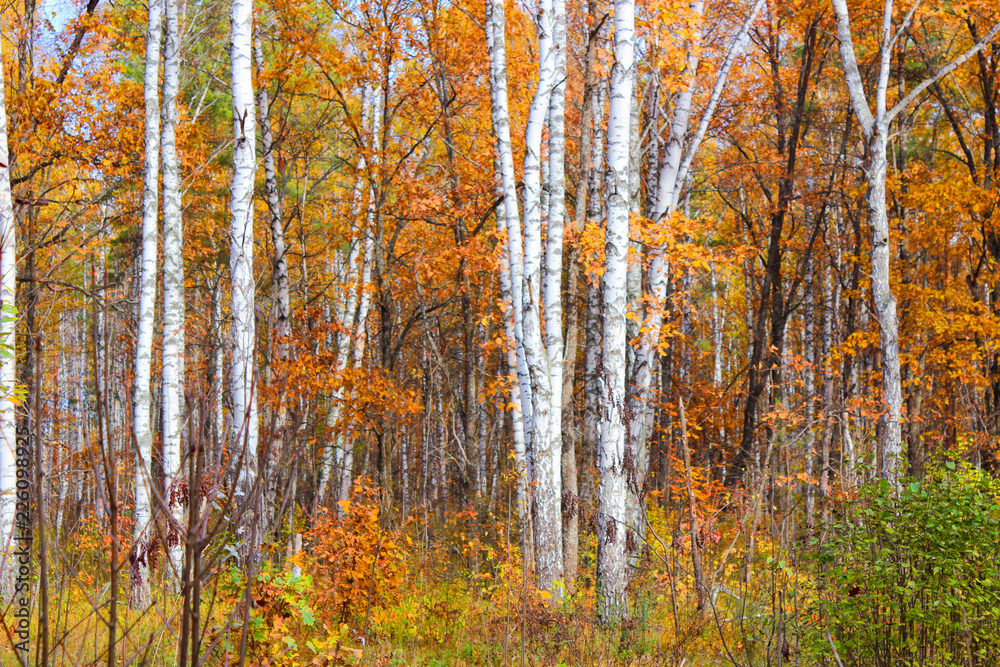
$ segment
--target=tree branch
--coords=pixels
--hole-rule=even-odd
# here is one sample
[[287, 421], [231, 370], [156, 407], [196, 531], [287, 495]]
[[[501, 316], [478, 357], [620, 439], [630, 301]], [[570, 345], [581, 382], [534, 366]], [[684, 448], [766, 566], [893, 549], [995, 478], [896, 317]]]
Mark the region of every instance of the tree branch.
[[[890, 121], [901, 112], [918, 96], [926, 89], [953, 71], [981, 50], [994, 39], [1000, 30], [1000, 23], [996, 23], [991, 29], [986, 36], [963, 54], [940, 69], [936, 73], [919, 84], [887, 113], [887, 121]], [[834, 0], [834, 4], [843, 3], [845, 0]]]

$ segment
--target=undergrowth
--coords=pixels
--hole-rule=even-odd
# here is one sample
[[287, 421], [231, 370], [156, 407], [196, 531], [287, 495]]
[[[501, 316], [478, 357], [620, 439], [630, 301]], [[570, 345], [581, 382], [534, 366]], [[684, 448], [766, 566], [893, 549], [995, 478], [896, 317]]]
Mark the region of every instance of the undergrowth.
[[[811, 533], [789, 531], [797, 504], [791, 485], [767, 522], [754, 523], [752, 502], [706, 491], [696, 540], [703, 550], [709, 607], [699, 611], [690, 569], [691, 530], [684, 510], [650, 502], [646, 546], [635, 554], [630, 617], [618, 627], [604, 628], [595, 622], [595, 536], [581, 532], [580, 570], [558, 604], [531, 584], [517, 538], [506, 516], [489, 516], [471, 507], [429, 517], [427, 524], [395, 525], [381, 513], [379, 490], [361, 485], [337, 515], [322, 515], [307, 536], [307, 548], [290, 559], [264, 560], [247, 594], [246, 574], [229, 560], [218, 564], [202, 595], [202, 664], [237, 666], [244, 641], [247, 666], [418, 665], [432, 667], [479, 665], [674, 665], [805, 666], [996, 665], [1000, 656], [1000, 486], [986, 474], [946, 461], [919, 480], [905, 480], [899, 489], [878, 482], [833, 505], [831, 520]], [[60, 631], [51, 638], [53, 664], [106, 665], [108, 581], [72, 566], [93, 558], [82, 539], [61, 554], [51, 612]], [[120, 606], [119, 664], [175, 666], [180, 604], [161, 571], [161, 591], [153, 607], [140, 615]], [[2, 665], [16, 664], [6, 653]]]

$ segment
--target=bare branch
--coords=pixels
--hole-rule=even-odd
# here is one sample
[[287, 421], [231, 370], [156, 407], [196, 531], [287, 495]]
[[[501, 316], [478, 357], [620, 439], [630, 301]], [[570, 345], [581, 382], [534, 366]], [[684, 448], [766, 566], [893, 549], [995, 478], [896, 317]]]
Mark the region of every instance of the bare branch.
[[[994, 39], [1000, 30], [1000, 23], [996, 23], [991, 29], [986, 36], [963, 54], [940, 69], [936, 73], [919, 84], [887, 113], [887, 121], [891, 122], [893, 118], [901, 112], [918, 96], [926, 89], [956, 69], [980, 51]], [[845, 1], [843, 0], [835, 0], [835, 4]]]

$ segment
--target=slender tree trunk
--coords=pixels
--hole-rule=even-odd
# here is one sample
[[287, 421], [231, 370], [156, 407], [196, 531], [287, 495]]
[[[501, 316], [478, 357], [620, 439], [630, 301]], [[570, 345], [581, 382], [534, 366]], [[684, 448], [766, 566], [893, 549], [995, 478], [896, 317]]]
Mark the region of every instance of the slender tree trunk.
[[534, 540], [532, 535], [529, 491], [531, 476], [528, 458], [529, 437], [533, 428], [531, 385], [523, 341], [524, 257], [511, 137], [507, 87], [506, 41], [504, 6], [502, 0], [487, 0], [487, 40], [491, 61], [491, 90], [492, 124], [495, 137], [500, 185], [503, 195], [503, 205], [498, 211], [498, 232], [507, 234], [507, 241], [501, 261], [501, 282], [502, 298], [509, 294], [509, 301], [505, 299], [505, 325], [512, 354], [508, 351], [508, 360], [517, 377], [517, 400], [512, 402], [521, 408], [513, 410], [514, 444], [518, 475], [517, 488], [522, 548], [526, 556], [533, 552]]
[[627, 309], [626, 280], [628, 266], [629, 220], [629, 144], [635, 61], [634, 5], [632, 0], [614, 0], [614, 64], [611, 71], [611, 103], [608, 127], [608, 172], [604, 288], [602, 318], [603, 340], [601, 437], [598, 452], [600, 483], [599, 492], [597, 582], [598, 600], [597, 613], [603, 624], [612, 625], [619, 623], [628, 612], [626, 592], [628, 580], [626, 553], [626, 530], [627, 475], [634, 472], [635, 463], [626, 445], [625, 414], [626, 313]]
[[[347, 257], [346, 296], [337, 306], [336, 311], [338, 321], [336, 374], [341, 375], [351, 362], [354, 368], [360, 368], [366, 342], [365, 327], [371, 300], [370, 284], [375, 251], [373, 229], [376, 213], [375, 191], [372, 185], [369, 164], [362, 154], [357, 166], [357, 178], [353, 198], [359, 209], [365, 181], [369, 184], [364, 226], [361, 238], [355, 240]], [[349, 498], [353, 482], [354, 442], [341, 432], [340, 416], [345, 397], [345, 388], [340, 386], [334, 391], [330, 408], [327, 413], [326, 425], [333, 441], [324, 454], [317, 505], [325, 501], [330, 480], [336, 475], [335, 484], [336, 501]], [[380, 92], [367, 89], [362, 95], [363, 112], [362, 127], [370, 122], [373, 167], [379, 153], [382, 117], [382, 96]], [[344, 510], [338, 505], [338, 514]]]
[[[693, 161], [697, 154], [723, 94], [733, 62], [741, 51], [747, 35], [764, 4], [764, 0], [756, 0], [741, 28], [733, 38], [715, 81], [697, 128], [689, 135], [699, 64], [699, 37], [694, 35], [687, 45], [686, 68], [688, 78], [683, 89], [676, 96], [663, 160], [659, 165], [655, 201], [648, 217], [657, 222], [665, 220], [678, 209]], [[664, 318], [664, 307], [670, 275], [666, 244], [652, 248], [647, 276], [652, 306], [646, 314], [644, 328], [636, 353], [629, 398], [629, 438], [635, 451], [646, 451], [653, 421], [654, 404], [653, 400], [654, 374]], [[691, 5], [699, 31], [703, 31], [704, 1], [696, 0]]]
[[166, 36], [164, 55], [163, 105], [161, 138], [163, 199], [164, 249], [163, 273], [164, 297], [162, 387], [164, 494], [171, 518], [166, 541], [171, 570], [176, 581], [180, 583], [184, 554], [183, 538], [187, 532], [185, 522], [187, 500], [181, 471], [182, 435], [184, 404], [185, 311], [184, 282], [183, 228], [179, 165], [176, 142], [176, 127], [178, 119], [177, 98], [179, 90], [180, 47], [178, 0], [165, 0]]
[[685, 470], [685, 486], [687, 491], [692, 563], [692, 572], [694, 577], [697, 594], [697, 610], [705, 615], [708, 610], [708, 598], [709, 592], [705, 582], [703, 567], [700, 529], [697, 511], [697, 501], [693, 489], [691, 460], [688, 439], [687, 424], [684, 406], [684, 399], [679, 400], [679, 415], [681, 434], [682, 453]]
[[536, 413], [541, 417], [547, 413], [547, 435], [537, 439], [533, 452], [535, 458], [536, 564], [540, 587], [552, 593], [554, 600], [561, 598], [564, 588], [555, 584], [563, 580], [562, 525], [562, 399], [564, 343], [563, 338], [562, 303], [563, 243], [565, 211], [565, 160], [566, 22], [565, 0], [553, 0], [551, 26], [552, 88], [547, 107], [549, 122], [548, 187], [549, 201], [541, 295], [545, 323], [544, 352], [546, 359], [540, 370], [548, 374], [532, 394], [536, 401]]
[[226, 439], [226, 426], [224, 408], [225, 403], [224, 399], [225, 387], [224, 375], [225, 363], [225, 341], [222, 308], [222, 295], [221, 276], [216, 279], [212, 288], [211, 303], [211, 321], [210, 325], [212, 353], [211, 362], [211, 411], [213, 443], [214, 452], [209, 460], [215, 460], [221, 450]]
[[850, 15], [846, 0], [832, 0], [837, 26], [837, 36], [845, 81], [853, 111], [861, 127], [866, 151], [864, 171], [867, 185], [866, 201], [872, 237], [871, 254], [871, 278], [874, 309], [880, 328], [880, 340], [883, 412], [881, 417], [877, 467], [880, 477], [898, 487], [904, 463], [901, 422], [902, 400], [897, 304], [891, 288], [890, 277], [892, 255], [886, 197], [887, 154], [891, 123], [921, 93], [977, 53], [1000, 32], [1000, 23], [995, 24], [987, 34], [969, 49], [915, 86], [890, 109], [887, 104], [887, 91], [892, 70], [892, 56], [897, 38], [905, 33], [914, 15], [910, 11], [899, 26], [893, 26], [893, 1], [885, 0], [880, 30], [879, 67], [874, 93], [874, 112], [862, 77], [853, 43]]
[[145, 117], [145, 148], [141, 268], [136, 349], [135, 389], [133, 395], [133, 423], [136, 451], [135, 507], [133, 545], [130, 554], [130, 606], [137, 610], [145, 609], [150, 603], [149, 578], [149, 557], [152, 517], [152, 482], [150, 464], [152, 456], [153, 438], [151, 419], [152, 397], [150, 383], [155, 308], [158, 241], [157, 237], [160, 125], [159, 76], [163, 5], [161, 0], [149, 0], [144, 83]]
[[[587, 280], [585, 311], [584, 396], [584, 405], [582, 437], [581, 501], [589, 516], [597, 508], [596, 477], [597, 454], [600, 437], [600, 418], [602, 401], [600, 382], [600, 372], [603, 342], [601, 320], [602, 291], [598, 277], [592, 282]], [[605, 79], [599, 79], [591, 91], [588, 103], [593, 124], [593, 140], [591, 158], [592, 167], [589, 174], [587, 186], [587, 217], [590, 224], [597, 224], [605, 218], [604, 207], [605, 199], [602, 188], [603, 180], [602, 176], [605, 159], [604, 152], [604, 126]]]
[[866, 167], [868, 183], [867, 201], [872, 235], [871, 274], [873, 300], [876, 317], [879, 323], [884, 412], [882, 435], [879, 442], [878, 469], [881, 477], [897, 485], [904, 465], [901, 429], [902, 396], [898, 330], [897, 303], [890, 284], [891, 251], [885, 189], [887, 167], [888, 123], [877, 125], [875, 134], [868, 146], [869, 155]]
[[803, 346], [806, 365], [804, 371], [804, 393], [806, 420], [804, 459], [805, 482], [804, 486], [805, 506], [805, 525], [811, 531], [815, 526], [815, 485], [813, 481], [814, 465], [816, 455], [815, 448], [816, 431], [815, 410], [816, 343], [815, 338], [815, 293], [813, 283], [814, 273], [810, 259], [807, 269], [804, 320]]
[[233, 0], [231, 6], [231, 49], [234, 147], [231, 195], [230, 267], [232, 286], [232, 366], [231, 385], [233, 412], [230, 433], [230, 458], [236, 474], [234, 499], [239, 517], [237, 530], [238, 550], [244, 562], [251, 563], [256, 560], [259, 513], [259, 504], [256, 499], [258, 468], [258, 432], [255, 314], [255, 283], [253, 269], [254, 228], [253, 209], [253, 193], [256, 152], [256, 122], [252, 75], [252, 0]]
[[[64, 455], [70, 445], [69, 429], [74, 427], [68, 424], [60, 424], [58, 420], [54, 420], [53, 427], [54, 432], [51, 440], [63, 444], [53, 448], [53, 460], [50, 470], [55, 470], [58, 477], [58, 490], [55, 522], [53, 528], [54, 543], [60, 545], [71, 474], [70, 463], [73, 457]], [[58, 351], [55, 373], [56, 377], [65, 378], [68, 382], [64, 389], [57, 387], [57, 397], [56, 404], [64, 415], [72, 415], [70, 394], [74, 384], [71, 345], [72, 336], [68, 332], [68, 318], [65, 314], [58, 327], [59, 339], [57, 343]]]
[[837, 411], [834, 399], [834, 381], [830, 356], [833, 346], [833, 321], [836, 313], [834, 289], [830, 274], [830, 266], [825, 266], [824, 270], [823, 293], [823, 329], [822, 352], [823, 374], [823, 427], [818, 486], [821, 508], [820, 512], [822, 530], [825, 531], [828, 524], [828, 502], [830, 471], [830, 451], [834, 436], [835, 426], [837, 422]]
[[[543, 306], [547, 314], [552, 300], [562, 298], [547, 289], [543, 292], [542, 148], [543, 133], [553, 90], [557, 84], [556, 62], [559, 46], [553, 44], [556, 20], [552, 0], [540, 0], [537, 18], [539, 45], [539, 80], [528, 114], [523, 165], [524, 200], [523, 223], [523, 282], [521, 302], [521, 341], [530, 388], [531, 422], [525, 429], [534, 493], [535, 566], [539, 586], [553, 594], [553, 600], [561, 596], [561, 587], [554, 585], [562, 579], [561, 513], [559, 507], [561, 496], [561, 474], [559, 468], [561, 432], [554, 427], [561, 404], [554, 405], [549, 357], [542, 333]], [[508, 231], [508, 241], [514, 243], [513, 226]], [[557, 329], [561, 336], [561, 322]]]
[[[362, 262], [361, 276], [359, 288], [360, 296], [355, 317], [353, 341], [351, 351], [353, 368], [361, 369], [367, 340], [367, 318], [371, 303], [371, 283], [376, 251], [375, 240], [372, 228], [376, 214], [374, 204], [370, 204], [364, 236], [364, 258]], [[340, 467], [340, 498], [348, 498], [353, 484], [353, 443], [344, 441], [340, 449], [345, 456]], [[370, 199], [374, 200], [375, 194], [374, 188], [370, 188]]]
[[[566, 332], [565, 366], [563, 370], [562, 405], [563, 418], [562, 457], [563, 569], [567, 585], [572, 586], [577, 574], [579, 555], [579, 534], [580, 498], [577, 456], [578, 433], [573, 394], [579, 343], [580, 283], [582, 269], [575, 254], [570, 259]], [[584, 83], [580, 140], [581, 162], [578, 177], [573, 226], [578, 234], [582, 232], [587, 221], [589, 182], [595, 169], [593, 154], [594, 129], [603, 119], [594, 113], [595, 107], [591, 102], [597, 83], [595, 72], [597, 48], [597, 0], [588, 0], [589, 25], [585, 26], [586, 44]]]
[[[289, 340], [291, 333], [290, 300], [289, 280], [282, 208], [275, 157], [275, 148], [269, 113], [270, 101], [267, 86], [262, 84], [256, 94], [258, 121], [261, 127], [262, 154], [265, 177], [265, 188], [273, 249], [272, 267], [274, 338], [274, 360], [268, 359], [269, 376], [268, 382], [274, 381], [273, 362], [283, 369], [289, 358]], [[264, 459], [261, 464], [264, 471], [262, 508], [263, 534], [273, 529], [278, 521], [273, 512], [278, 505], [277, 491], [278, 485], [277, 465], [287, 427], [288, 415], [284, 400], [279, 398], [274, 414], [272, 438], [263, 453]], [[259, 75], [263, 75], [266, 69], [261, 38], [258, 29], [254, 32], [253, 51], [255, 65]]]
[[711, 314], [712, 320], [713, 360], [713, 387], [717, 390], [722, 389], [723, 375], [723, 350], [724, 344], [723, 335], [726, 317], [724, 311], [719, 308], [719, 290], [716, 264], [713, 260], [710, 267], [710, 278], [712, 294], [712, 310]]

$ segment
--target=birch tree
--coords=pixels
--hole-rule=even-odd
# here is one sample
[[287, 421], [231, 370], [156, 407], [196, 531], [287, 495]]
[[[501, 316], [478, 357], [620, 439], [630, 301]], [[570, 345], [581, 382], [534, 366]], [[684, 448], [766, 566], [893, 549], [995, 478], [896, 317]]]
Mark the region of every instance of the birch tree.
[[[270, 105], [269, 94], [266, 85], [261, 85], [256, 95], [258, 119], [260, 123], [265, 180], [265, 188], [273, 249], [272, 266], [274, 338], [274, 361], [283, 365], [289, 358], [289, 338], [291, 334], [290, 295], [285, 236], [272, 130], [269, 111]], [[264, 455], [264, 526], [269, 530], [274, 527], [274, 509], [277, 504], [277, 485], [276, 464], [288, 418], [284, 403], [280, 400], [274, 416], [273, 437]], [[259, 30], [254, 32], [253, 55], [258, 74], [263, 75], [265, 71], [263, 48]], [[269, 369], [272, 361], [268, 359]]]
[[507, 243], [501, 251], [500, 282], [505, 315], [505, 331], [508, 343], [507, 359], [510, 370], [515, 373], [517, 381], [512, 387], [512, 414], [515, 461], [518, 470], [516, 488], [522, 547], [526, 554], [532, 550], [530, 503], [528, 492], [530, 480], [527, 447], [532, 422], [531, 407], [531, 389], [524, 350], [522, 321], [523, 249], [521, 242], [520, 217], [511, 137], [507, 85], [505, 9], [502, 0], [486, 0], [486, 21], [487, 42], [490, 53], [491, 115], [496, 147], [497, 169], [499, 173], [499, 189], [504, 200], [497, 214], [497, 227], [500, 234], [506, 233]]
[[628, 268], [629, 220], [629, 152], [635, 59], [635, 9], [633, 0], [614, 0], [614, 60], [610, 80], [610, 107], [607, 138], [608, 179], [606, 196], [607, 221], [602, 319], [603, 341], [602, 388], [601, 434], [598, 450], [599, 488], [597, 585], [599, 618], [606, 624], [614, 625], [627, 613], [626, 508], [626, 483], [627, 467], [635, 464], [626, 449], [625, 413], [626, 315], [627, 308], [626, 277]]
[[[574, 415], [574, 386], [576, 361], [580, 335], [578, 329], [580, 314], [579, 289], [583, 271], [578, 251], [571, 255], [568, 294], [568, 303], [562, 391], [563, 431], [562, 438], [563, 532], [564, 575], [567, 585], [572, 585], [577, 573], [579, 556], [579, 516], [580, 488], [576, 450], [579, 433]], [[600, 204], [599, 192], [590, 193], [591, 182], [600, 182], [597, 173], [603, 155], [600, 134], [603, 121], [601, 112], [597, 108], [597, 47], [602, 21], [599, 16], [596, 0], [588, 0], [588, 19], [583, 31], [585, 42], [583, 90], [580, 129], [580, 159], [573, 224], [578, 234], [584, 230], [591, 205]], [[585, 370], [596, 371], [596, 358], [599, 354], [597, 343], [593, 342], [589, 324], [585, 328], [586, 358], [595, 362]], [[588, 452], [593, 452], [596, 436], [584, 441], [584, 470], [590, 469]], [[587, 303], [591, 301], [591, 293], [596, 291], [588, 281], [585, 286]]]
[[[690, 5], [692, 20], [697, 27], [687, 42], [683, 87], [675, 95], [663, 159], [657, 167], [656, 190], [649, 216], [654, 222], [663, 223], [679, 209], [693, 164], [724, 92], [733, 63], [742, 50], [747, 34], [764, 5], [764, 0], [755, 0], [749, 14], [732, 40], [716, 77], [707, 102], [696, 127], [692, 130], [692, 120], [695, 115], [694, 100], [699, 87], [700, 45], [706, 34], [704, 0], [694, 0]], [[664, 318], [663, 308], [670, 279], [668, 246], [664, 243], [651, 248], [647, 273], [650, 296], [643, 334], [639, 338], [630, 386], [628, 420], [629, 438], [637, 468], [636, 485], [641, 488], [648, 464], [647, 445], [653, 425], [654, 412], [652, 399], [657, 358]]]
[[152, 455], [153, 434], [151, 424], [151, 397], [150, 380], [155, 309], [158, 242], [158, 196], [160, 133], [159, 75], [163, 14], [162, 0], [149, 0], [144, 79], [145, 137], [142, 241], [136, 352], [135, 387], [133, 394], [133, 425], [136, 451], [135, 516], [130, 578], [130, 606], [134, 609], [145, 609], [150, 603], [148, 555], [150, 550], [152, 509], [150, 464]]
[[253, 272], [253, 192], [255, 169], [256, 127], [252, 73], [252, 0], [233, 0], [231, 7], [231, 37], [230, 56], [232, 71], [231, 87], [233, 110], [234, 149], [231, 189], [230, 270], [231, 274], [232, 348], [231, 394], [233, 409], [230, 433], [230, 457], [236, 473], [234, 499], [240, 519], [237, 530], [238, 550], [244, 561], [255, 559], [259, 505], [256, 501], [258, 422], [255, 362], [255, 284]]
[[[582, 435], [583, 449], [588, 463], [581, 484], [581, 501], [593, 508], [596, 504], [593, 469], [600, 436], [600, 424], [601, 402], [599, 376], [602, 350], [601, 313], [602, 290], [597, 280], [587, 286], [585, 313], [584, 392], [584, 407], [582, 423]], [[591, 116], [594, 120], [594, 130], [591, 149], [591, 159], [593, 167], [590, 171], [587, 185], [588, 191], [587, 218], [595, 224], [604, 217], [603, 172], [605, 155], [604, 144], [604, 111], [606, 96], [606, 79], [597, 82], [591, 91], [589, 103]]]
[[[363, 357], [365, 344], [364, 330], [370, 304], [370, 288], [372, 265], [375, 250], [372, 227], [375, 223], [376, 205], [374, 187], [369, 183], [367, 204], [365, 208], [365, 224], [360, 238], [354, 239], [344, 260], [346, 272], [345, 276], [346, 294], [335, 306], [335, 320], [339, 325], [336, 336], [337, 355], [333, 375], [340, 376], [347, 368], [350, 361], [358, 368]], [[332, 435], [332, 442], [324, 451], [316, 504], [324, 503], [330, 482], [334, 481], [335, 501], [349, 498], [353, 480], [353, 442], [339, 431], [343, 403], [346, 399], [346, 388], [341, 384], [334, 390], [326, 417], [326, 427]], [[383, 95], [381, 90], [374, 91], [366, 86], [362, 93], [362, 128], [369, 130], [372, 138], [372, 160], [377, 161], [382, 124]], [[356, 167], [357, 176], [352, 197], [352, 210], [360, 214], [365, 182], [369, 177], [369, 163], [362, 153]], [[338, 516], [343, 514], [344, 508], [338, 505]]]
[[[491, 52], [493, 95], [493, 126], [496, 134], [504, 196], [510, 279], [517, 360], [520, 406], [524, 421], [525, 448], [528, 452], [526, 489], [533, 489], [534, 553], [538, 585], [559, 599], [563, 573], [561, 500], [562, 490], [561, 457], [562, 320], [561, 299], [562, 243], [565, 186], [561, 178], [565, 68], [565, 8], [561, 0], [539, 0], [537, 12], [539, 76], [527, 119], [523, 165], [523, 222], [516, 219], [513, 154], [509, 142], [509, 115], [506, 90], [506, 56], [502, 8], [495, 1], [490, 6], [493, 30]], [[556, 181], [558, 201], [548, 198], [548, 232], [543, 240], [542, 141], [547, 118], [554, 118], [553, 128], [558, 146], [546, 167], [552, 182]], [[543, 317], [546, 324], [546, 339], [542, 334]]]
[[[899, 24], [894, 26], [892, 0], [885, 0], [878, 36], [878, 72], [873, 92], [866, 90], [853, 41], [850, 11], [845, 0], [832, 0], [836, 21], [840, 55], [850, 104], [861, 129], [865, 150], [864, 172], [867, 187], [866, 200], [871, 238], [871, 279], [874, 310], [879, 325], [882, 379], [882, 426], [878, 447], [878, 470], [880, 477], [898, 486], [903, 460], [901, 422], [902, 396], [897, 305], [890, 283], [890, 269], [892, 254], [886, 196], [887, 155], [891, 124], [923, 91], [953, 71], [994, 39], [1000, 29], [1000, 23], [993, 26], [985, 36], [969, 49], [915, 86], [890, 108], [888, 98], [894, 48], [900, 38], [907, 34], [920, 2], [915, 2]], [[874, 110], [870, 98], [874, 96]]]
[[[548, 423], [544, 431], [538, 429], [533, 447], [536, 480], [535, 501], [536, 523], [536, 563], [540, 587], [560, 595], [562, 588], [554, 585], [563, 579], [562, 500], [562, 421], [563, 357], [564, 351], [562, 298], [563, 242], [565, 218], [565, 113], [567, 45], [565, 0], [551, 0], [551, 56], [543, 57], [542, 68], [551, 67], [552, 71], [547, 77], [551, 86], [548, 102], [548, 215], [545, 238], [544, 265], [542, 273], [542, 305], [544, 316], [544, 346], [545, 362], [540, 370], [532, 373], [546, 372], [548, 377], [533, 381], [539, 386], [532, 394], [536, 401], [535, 414], [548, 414]], [[545, 4], [540, 4], [540, 13], [546, 12]], [[540, 74], [539, 93], [542, 85]]]
[[179, 90], [180, 34], [178, 0], [164, 0], [166, 37], [163, 61], [163, 101], [161, 137], [164, 236], [163, 285], [164, 314], [163, 322], [162, 408], [163, 434], [164, 497], [170, 516], [167, 542], [170, 565], [175, 576], [179, 578], [183, 564], [184, 550], [182, 536], [186, 534], [185, 523], [186, 494], [182, 490], [182, 431], [184, 403], [185, 310], [182, 202], [176, 136], [178, 117], [177, 98]]

